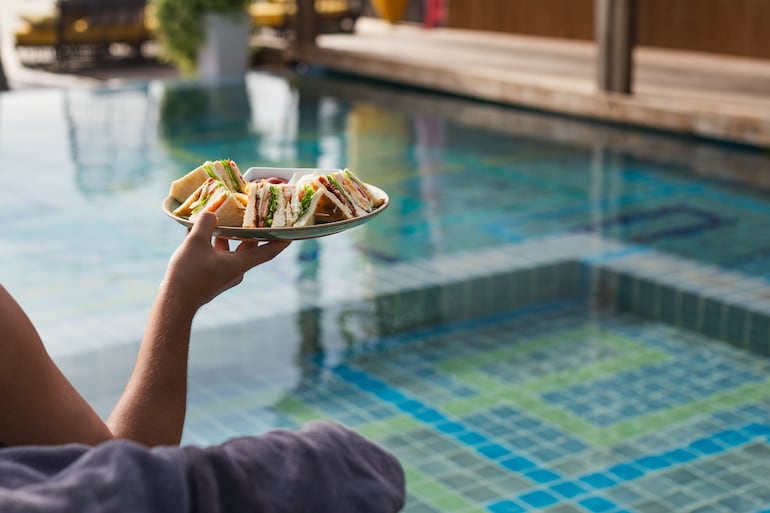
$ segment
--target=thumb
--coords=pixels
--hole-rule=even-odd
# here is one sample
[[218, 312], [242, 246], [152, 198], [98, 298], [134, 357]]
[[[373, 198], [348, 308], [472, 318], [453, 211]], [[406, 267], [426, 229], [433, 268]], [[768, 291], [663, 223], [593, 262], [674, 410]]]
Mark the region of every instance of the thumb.
[[209, 241], [213, 235], [213, 231], [217, 224], [217, 216], [211, 212], [202, 212], [194, 223], [190, 235], [194, 238]]

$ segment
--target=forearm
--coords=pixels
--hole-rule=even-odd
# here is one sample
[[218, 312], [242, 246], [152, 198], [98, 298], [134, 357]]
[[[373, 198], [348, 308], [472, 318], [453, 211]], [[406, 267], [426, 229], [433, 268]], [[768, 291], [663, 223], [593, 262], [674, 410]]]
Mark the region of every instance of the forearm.
[[164, 282], [161, 287], [151, 310], [146, 331], [140, 347], [135, 367], [125, 390], [109, 418], [107, 423], [115, 437], [131, 439], [149, 445], [179, 444], [181, 438], [185, 415], [187, 392], [187, 367], [191, 326], [197, 307], [187, 301]]
[[59, 370], [46, 352], [37, 332], [21, 308], [4, 288], [0, 285], [0, 368], [0, 442], [8, 445], [78, 443], [96, 444], [110, 438], [111, 434], [103, 422]]

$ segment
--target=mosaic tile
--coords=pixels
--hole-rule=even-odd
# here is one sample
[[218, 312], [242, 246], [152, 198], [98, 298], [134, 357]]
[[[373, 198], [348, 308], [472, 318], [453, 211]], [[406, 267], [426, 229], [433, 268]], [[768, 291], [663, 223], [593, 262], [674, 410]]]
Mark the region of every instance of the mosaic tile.
[[[37, 321], [47, 346], [69, 374], [81, 382], [100, 411], [107, 411], [120, 390], [116, 379], [126, 374], [159, 279], [183, 233], [157, 211], [170, 179], [215, 153], [226, 152], [239, 161], [280, 165], [354, 164], [391, 194], [391, 211], [364, 227], [326, 239], [298, 244], [200, 312], [194, 326], [187, 442], [203, 444], [278, 427], [296, 428], [311, 419], [326, 418], [346, 423], [394, 451], [406, 465], [409, 491], [406, 513], [541, 511], [551, 513], [687, 511], [756, 512], [770, 508], [770, 497], [760, 477], [770, 474], [768, 356], [770, 352], [770, 250], [760, 236], [770, 220], [770, 200], [765, 193], [700, 178], [676, 165], [618, 154], [616, 166], [597, 165], [595, 151], [546, 139], [514, 137], [439, 119], [446, 141], [432, 150], [440, 164], [428, 173], [417, 156], [426, 149], [404, 129], [396, 136], [349, 131], [362, 102], [331, 93], [324, 100], [335, 109], [318, 109], [318, 103], [278, 110], [324, 125], [324, 145], [306, 122], [299, 134], [276, 132], [264, 109], [243, 125], [230, 118], [189, 121], [183, 134], [156, 136], [160, 102], [145, 85], [107, 94], [77, 93], [107, 119], [129, 99], [137, 109], [123, 120], [121, 132], [100, 131], [79, 111], [61, 112], [76, 100], [58, 91], [34, 97], [51, 108], [26, 109], [31, 93], [13, 92], [2, 96], [0, 159], [8, 168], [22, 156], [39, 174], [4, 191], [5, 204], [22, 223], [5, 223], [0, 239], [0, 265], [4, 280]], [[135, 143], [142, 147], [121, 161], [140, 173], [98, 173], [81, 158], [112, 147], [126, 153]], [[41, 183], [68, 192], [51, 201], [43, 215], [17, 199], [32, 195]], [[245, 92], [254, 103], [282, 97], [264, 84], [265, 74], [249, 74]], [[409, 128], [413, 114], [390, 105], [377, 115]], [[105, 213], [98, 222], [86, 220], [85, 205], [96, 203]], [[269, 287], [275, 310], [243, 308], [259, 304]], [[81, 233], [92, 235], [88, 253], [78, 248]], [[51, 143], [49, 152], [35, 152], [41, 136]], [[105, 377], [86, 373], [85, 368], [103, 368]], [[708, 147], [731, 156], [738, 149]], [[22, 129], [8, 130], [9, 119], [22, 124]], [[272, 76], [282, 92], [289, 84]], [[45, 235], [31, 243], [29, 232]]]

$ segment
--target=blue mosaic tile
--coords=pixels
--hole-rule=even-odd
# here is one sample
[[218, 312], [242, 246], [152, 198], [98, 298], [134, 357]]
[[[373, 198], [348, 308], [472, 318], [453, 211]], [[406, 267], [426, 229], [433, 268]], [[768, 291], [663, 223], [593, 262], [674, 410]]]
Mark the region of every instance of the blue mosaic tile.
[[617, 506], [610, 501], [599, 497], [590, 497], [582, 500], [578, 500], [578, 503], [584, 507], [589, 511], [593, 513], [602, 513], [607, 512], [615, 508]]
[[524, 470], [535, 468], [536, 464], [532, 461], [526, 458], [519, 456], [514, 456], [514, 457], [506, 459], [500, 461], [500, 464], [514, 472], [520, 472]]
[[486, 508], [492, 513], [525, 513], [526, 509], [520, 505], [508, 500], [504, 500], [490, 505]]
[[555, 481], [560, 479], [559, 474], [551, 471], [542, 469], [538, 469], [524, 474], [529, 478], [537, 483], [543, 484]]
[[578, 496], [586, 492], [587, 490], [579, 485], [573, 482], [563, 482], [551, 486], [550, 489], [557, 494], [565, 498], [570, 499]]
[[547, 492], [538, 490], [521, 496], [520, 500], [536, 508], [543, 508], [559, 502], [557, 498]]
[[601, 489], [611, 487], [617, 484], [617, 480], [611, 478], [601, 473], [595, 473], [593, 474], [587, 475], [580, 478], [580, 482], [581, 481], [590, 486], [596, 489]]
[[[770, 318], [706, 293], [667, 268], [668, 279], [640, 278], [633, 269], [616, 274], [596, 266], [622, 267], [629, 259], [678, 256], [684, 272], [705, 264], [765, 279], [770, 277], [770, 259], [761, 236], [770, 221], [770, 198], [766, 193], [707, 180], [681, 154], [704, 149], [656, 135], [649, 147], [674, 146], [675, 164], [624, 154], [608, 168], [591, 148], [473, 128], [432, 115], [441, 129], [435, 148], [416, 138], [426, 117], [389, 99], [384, 109], [373, 93], [364, 100], [328, 90], [321, 105], [305, 92], [306, 83], [251, 73], [244, 93], [253, 103], [278, 102], [289, 90], [302, 100], [297, 108], [277, 109], [289, 118], [307, 120], [300, 134], [263, 132], [253, 126], [247, 107], [238, 123], [209, 112], [204, 120], [185, 120], [185, 137], [155, 133], [162, 103], [148, 85], [108, 94], [41, 92], [33, 99], [54, 107], [29, 109], [30, 93], [4, 94], [0, 163], [9, 169], [21, 158], [38, 172], [30, 183], [13, 184], [2, 193], [7, 207], [25, 223], [8, 223], [0, 237], [0, 266], [8, 283], [29, 307], [54, 355], [72, 354], [71, 369], [82, 367], [89, 351], [104, 351], [104, 361], [120, 361], [108, 347], [138, 342], [145, 314], [170, 253], [183, 233], [157, 211], [170, 176], [222, 151], [243, 162], [282, 165], [346, 165], [351, 160], [392, 195], [391, 213], [351, 232], [295, 246], [258, 276], [211, 305], [196, 321], [187, 440], [213, 444], [232, 434], [287, 426], [295, 429], [314, 416], [329, 417], [359, 427], [396, 452], [416, 478], [436, 493], [412, 493], [404, 513], [434, 513], [452, 492], [469, 501], [468, 511], [520, 512], [542, 507], [614, 513], [650, 513], [632, 506], [660, 499], [655, 486], [680, 478], [682, 508], [763, 509], [762, 457], [770, 436], [766, 399], [767, 361], [758, 357], [754, 363], [734, 352], [712, 351], [711, 339], [690, 337], [685, 328], [768, 355]], [[271, 334], [301, 333], [281, 338], [283, 353], [253, 335], [270, 324], [267, 318], [242, 312], [268, 287], [279, 304], [321, 309], [316, 325], [284, 320]], [[641, 349], [663, 351], [668, 360], [604, 374], [627, 355], [624, 349], [563, 336], [569, 329], [599, 327], [623, 334]], [[498, 393], [439, 368], [439, 363], [513, 347], [547, 336], [555, 337], [555, 344], [511, 353], [468, 369], [499, 385]], [[108, 149], [131, 149], [120, 164], [135, 164], [141, 175], [119, 183], [120, 173], [95, 174], [83, 158]], [[566, 263], [546, 249], [520, 256], [532, 241], [568, 236], [586, 237]], [[527, 395], [528, 405], [509, 400], [499, 390], [525, 388], [540, 379], [570, 384]], [[44, 212], [17, 200], [35, 195], [41, 183], [66, 192]], [[636, 450], [622, 453], [600, 438], [621, 423], [642, 432], [620, 441]], [[350, 334], [335, 310], [342, 299], [372, 313], [355, 318]], [[744, 158], [743, 150], [707, 145], [708, 154], [730, 167]], [[709, 406], [702, 423], [670, 413], [697, 400]], [[113, 204], [96, 223], [87, 220], [85, 196]], [[283, 369], [282, 380], [236, 379], [260, 372], [272, 359]], [[297, 294], [344, 276], [346, 285], [297, 301]], [[234, 332], [213, 314], [238, 309], [243, 329]], [[650, 433], [639, 427], [648, 414], [673, 417]], [[641, 314], [652, 322], [593, 307], [595, 302]], [[83, 232], [93, 235], [87, 256], [73, 244]], [[125, 131], [93, 130], [100, 119], [119, 123]], [[107, 341], [99, 345], [69, 353], [81, 338]], [[76, 97], [101, 115], [96, 121], [77, 110]], [[481, 269], [469, 250], [491, 266], [498, 248], [495, 272]], [[113, 118], [129, 100], [140, 109]], [[41, 140], [53, 141], [46, 156], [35, 150]], [[752, 393], [743, 399], [728, 395], [746, 385]], [[430, 97], [464, 109], [474, 107], [459, 101]], [[685, 482], [683, 470], [708, 478]], [[40, 282], [40, 268], [50, 269], [50, 283]], [[285, 119], [262, 118], [261, 122], [283, 127]], [[299, 340], [307, 331], [317, 331], [315, 341]], [[130, 147], [136, 136], [142, 134], [143, 148]], [[99, 182], [105, 190], [84, 190], [85, 185]], [[336, 256], [356, 263], [340, 269]], [[275, 80], [279, 91], [263, 86], [263, 80]], [[32, 232], [47, 243], [28, 243]], [[723, 405], [708, 401], [726, 394]], [[464, 414], [449, 415], [449, 404]]]

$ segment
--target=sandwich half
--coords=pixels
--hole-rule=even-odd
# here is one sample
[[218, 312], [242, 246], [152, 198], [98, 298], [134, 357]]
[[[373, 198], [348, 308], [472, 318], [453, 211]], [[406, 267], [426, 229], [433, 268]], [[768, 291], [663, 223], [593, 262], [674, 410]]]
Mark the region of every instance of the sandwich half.
[[181, 203], [183, 203], [205, 182], [210, 178], [219, 179], [218, 177], [209, 166], [210, 162], [207, 162], [192, 170], [182, 177], [172, 182], [168, 195]]
[[271, 226], [274, 227], [290, 227], [294, 225], [297, 218], [297, 212], [294, 207], [293, 199], [296, 194], [296, 185], [284, 183], [276, 185], [278, 192], [277, 206]]
[[345, 220], [354, 217], [353, 212], [325, 187], [321, 183], [320, 176], [309, 176], [308, 178], [302, 179], [297, 183], [296, 191], [293, 197], [293, 208], [296, 213], [296, 219], [293, 226], [300, 227]]
[[216, 174], [219, 178], [232, 192], [241, 193], [245, 193], [246, 191], [247, 185], [236, 163], [230, 159], [225, 159], [207, 163], [209, 170]]
[[182, 203], [197, 189], [210, 178], [218, 180], [224, 183], [231, 192], [241, 193], [245, 193], [247, 185], [236, 163], [230, 159], [214, 161], [206, 161], [200, 166], [187, 173], [186, 175], [172, 182], [169, 193], [169, 196]]
[[247, 228], [263, 228], [272, 227], [283, 196], [280, 190], [280, 184], [272, 184], [265, 180], [261, 180], [260, 182], [254, 183], [248, 187], [247, 200], [244, 216], [242, 220], [242, 227]]
[[374, 211], [384, 203], [384, 199], [375, 197], [369, 189], [366, 184], [361, 181], [353, 172], [346, 168], [342, 171], [338, 173], [340, 175], [339, 179], [343, 187], [347, 191], [351, 198], [360, 208], [368, 213]]
[[218, 225], [223, 226], [240, 227], [243, 223], [246, 199], [245, 195], [240, 193], [234, 193], [228, 189], [226, 185], [219, 180], [210, 177], [197, 189], [191, 194], [183, 204], [173, 211], [174, 216], [186, 217], [193, 222], [201, 213], [207, 211], [215, 213], [218, 219]]
[[374, 197], [363, 182], [358, 179], [350, 170], [346, 169], [318, 177], [320, 183], [345, 206], [351, 212], [354, 217], [362, 216], [371, 212], [381, 204]]

